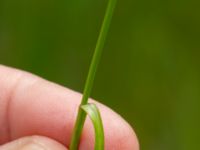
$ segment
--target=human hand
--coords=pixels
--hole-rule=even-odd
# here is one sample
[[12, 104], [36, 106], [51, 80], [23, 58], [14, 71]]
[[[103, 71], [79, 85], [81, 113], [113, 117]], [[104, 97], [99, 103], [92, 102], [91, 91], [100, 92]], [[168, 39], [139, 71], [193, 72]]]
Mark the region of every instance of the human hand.
[[[0, 150], [62, 150], [66, 150], [70, 143], [70, 139], [72, 132], [81, 98], [81, 94], [40, 78], [29, 73], [3, 66], [0, 66], [0, 145], [1, 143]], [[89, 100], [97, 105], [100, 110], [104, 126], [105, 136], [105, 150], [139, 150], [139, 145], [135, 134], [131, 127], [117, 114], [107, 107], [95, 101]], [[94, 145], [93, 130], [93, 126], [90, 120], [86, 119], [79, 147], [80, 150], [93, 150]]]

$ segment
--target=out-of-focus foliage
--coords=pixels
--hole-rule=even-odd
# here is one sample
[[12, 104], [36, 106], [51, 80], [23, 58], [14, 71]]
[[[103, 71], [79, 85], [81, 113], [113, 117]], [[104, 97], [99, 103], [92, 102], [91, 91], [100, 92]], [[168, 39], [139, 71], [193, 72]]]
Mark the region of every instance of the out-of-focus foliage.
[[[200, 149], [199, 143], [200, 135], [200, 121], [199, 117], [200, 113], [200, 0], [181, 1], [177, 0], [162, 1], [156, 0], [119, 0], [106, 44], [102, 60], [97, 75], [93, 92], [92, 97], [111, 107], [122, 115], [135, 129], [138, 135], [141, 146], [141, 150], [195, 150]], [[54, 0], [31, 0], [27, 1], [5, 0], [0, 0], [0, 63], [27, 70], [53, 81], [78, 91], [82, 91], [86, 76], [101, 24], [107, 2], [106, 0], [88, 0], [84, 1]]]

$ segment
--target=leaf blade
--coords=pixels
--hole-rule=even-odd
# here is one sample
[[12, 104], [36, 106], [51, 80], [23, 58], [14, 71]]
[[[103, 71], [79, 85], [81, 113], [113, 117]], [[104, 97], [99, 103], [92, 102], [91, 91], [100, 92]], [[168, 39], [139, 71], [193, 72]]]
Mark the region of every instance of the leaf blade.
[[85, 104], [87, 105], [82, 105], [81, 107], [90, 118], [93, 124], [95, 132], [95, 146], [94, 150], [104, 150], [104, 134], [103, 125], [101, 117], [99, 110], [95, 104]]

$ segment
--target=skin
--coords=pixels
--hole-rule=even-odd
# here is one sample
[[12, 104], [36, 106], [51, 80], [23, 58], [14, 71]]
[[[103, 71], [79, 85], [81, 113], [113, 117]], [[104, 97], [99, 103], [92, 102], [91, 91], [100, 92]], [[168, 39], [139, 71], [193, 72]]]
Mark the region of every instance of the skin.
[[[50, 150], [52, 149], [65, 150], [69, 147], [70, 139], [75, 121], [79, 104], [82, 96], [81, 94], [56, 84], [45, 80], [29, 73], [0, 65], [0, 146], [0, 150], [8, 150], [27, 149], [31, 150], [31, 145], [34, 149], [35, 144], [37, 149], [46, 149]], [[105, 136], [105, 150], [139, 150], [139, 146], [138, 141], [134, 132], [130, 125], [117, 114], [107, 107], [91, 99], [90, 102], [95, 103], [100, 110], [104, 126]], [[94, 143], [93, 132], [93, 127], [91, 122], [87, 117], [84, 127], [79, 148], [81, 150], [93, 150]], [[39, 145], [39, 148], [36, 146]]]

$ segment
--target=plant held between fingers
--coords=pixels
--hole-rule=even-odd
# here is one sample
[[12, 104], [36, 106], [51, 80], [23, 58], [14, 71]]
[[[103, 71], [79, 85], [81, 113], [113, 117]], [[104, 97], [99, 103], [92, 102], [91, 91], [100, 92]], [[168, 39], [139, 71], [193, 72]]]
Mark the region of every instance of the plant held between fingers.
[[114, 10], [116, 3], [117, 0], [109, 0], [109, 1], [104, 19], [99, 36], [92, 60], [89, 70], [89, 71], [85, 85], [82, 100], [79, 109], [78, 114], [71, 141], [69, 150], [78, 150], [78, 147], [80, 138], [85, 120], [86, 116], [86, 114], [88, 114], [94, 126], [95, 132], [95, 150], [104, 150], [104, 135], [103, 126], [99, 110], [98, 109], [95, 105], [96, 104], [88, 104], [88, 99], [90, 95], [92, 88], [98, 64], [100, 60], [102, 52], [106, 38], [109, 28]]

